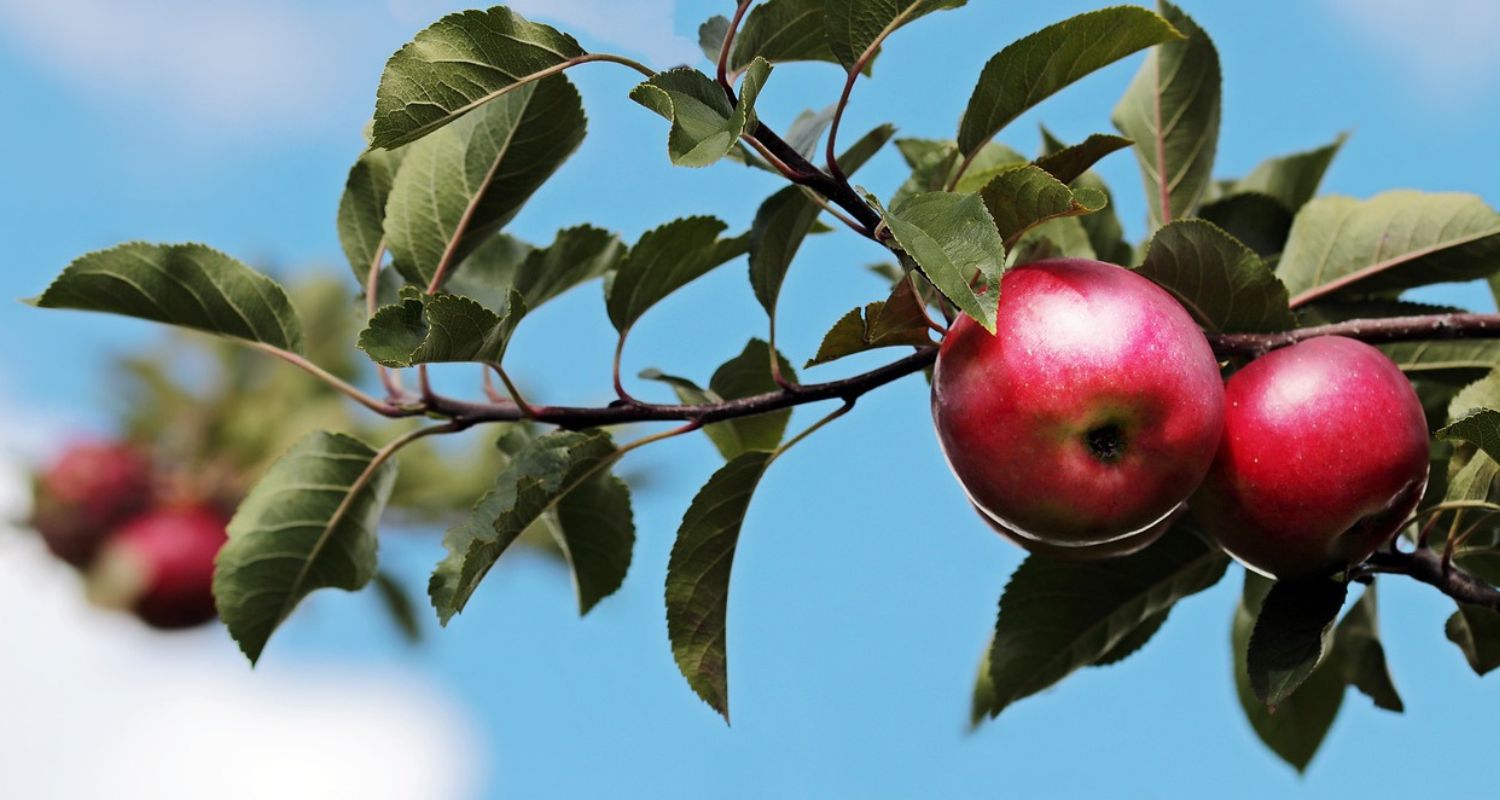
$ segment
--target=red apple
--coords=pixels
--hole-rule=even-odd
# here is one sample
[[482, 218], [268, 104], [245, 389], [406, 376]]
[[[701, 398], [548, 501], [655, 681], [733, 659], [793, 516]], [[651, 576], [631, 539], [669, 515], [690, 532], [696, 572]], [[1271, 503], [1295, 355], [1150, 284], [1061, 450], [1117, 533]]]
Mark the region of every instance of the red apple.
[[89, 598], [106, 607], [128, 608], [149, 625], [167, 629], [189, 627], [209, 621], [215, 616], [212, 582], [215, 558], [226, 539], [227, 518], [217, 509], [205, 505], [152, 510], [119, 529], [99, 554], [89, 574]]
[[69, 446], [38, 478], [33, 525], [53, 553], [66, 562], [81, 567], [88, 563], [113, 528], [148, 505], [152, 501], [153, 475], [149, 459], [129, 444], [115, 442], [79, 442]]
[[1232, 376], [1226, 387], [1225, 431], [1212, 470], [1190, 505], [1193, 514], [1231, 555], [1255, 570], [1277, 578], [1297, 578], [1332, 572], [1364, 560], [1399, 529], [1423, 496], [1429, 469], [1429, 435], [1420, 399], [1399, 368], [1376, 347], [1344, 337], [1319, 337], [1273, 352], [1255, 360]]
[[1148, 531], [1178, 508], [1208, 471], [1222, 429], [1223, 387], [1215, 357], [1200, 329], [1177, 301], [1146, 278], [1120, 266], [1080, 259], [1055, 259], [1015, 268], [1002, 278], [996, 336], [971, 319], [960, 317], [942, 342], [933, 379], [932, 407], [939, 440], [948, 462], [971, 500], [988, 518], [1023, 538], [1072, 548], [1126, 540]]
[[1144, 531], [1113, 541], [1092, 545], [1068, 546], [1048, 543], [1032, 538], [1024, 537], [1007, 528], [978, 506], [973, 506], [982, 520], [1004, 539], [1034, 555], [1061, 561], [1085, 561], [1111, 559], [1131, 555], [1144, 549], [1157, 541], [1174, 522], [1175, 516], [1170, 515]]

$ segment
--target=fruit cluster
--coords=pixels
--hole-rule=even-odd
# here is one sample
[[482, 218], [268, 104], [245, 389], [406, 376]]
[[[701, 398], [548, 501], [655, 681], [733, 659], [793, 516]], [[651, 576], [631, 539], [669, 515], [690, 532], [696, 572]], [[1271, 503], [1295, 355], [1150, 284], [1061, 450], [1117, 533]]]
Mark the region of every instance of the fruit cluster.
[[100, 441], [71, 444], [36, 477], [32, 525], [55, 556], [85, 573], [89, 599], [103, 606], [128, 610], [151, 627], [166, 629], [192, 627], [211, 621], [216, 615], [211, 589], [215, 558], [226, 539], [227, 516], [221, 504], [200, 499], [166, 481], [145, 453], [129, 443]]
[[933, 413], [942, 451], [978, 512], [995, 530], [1034, 553], [1059, 558], [1090, 559], [1124, 555], [1148, 546], [1186, 509], [1226, 551], [1253, 570], [1284, 580], [1331, 574], [1364, 560], [1401, 528], [1424, 495], [1429, 468], [1429, 433], [1418, 396], [1397, 366], [1376, 348], [1350, 338], [1313, 338], [1258, 357], [1223, 381], [1219, 362], [1193, 317], [1167, 292], [1132, 270], [1096, 261], [1057, 258], [1013, 269], [1002, 280], [996, 336], [965, 316], [957, 321], [943, 342], [933, 378]]

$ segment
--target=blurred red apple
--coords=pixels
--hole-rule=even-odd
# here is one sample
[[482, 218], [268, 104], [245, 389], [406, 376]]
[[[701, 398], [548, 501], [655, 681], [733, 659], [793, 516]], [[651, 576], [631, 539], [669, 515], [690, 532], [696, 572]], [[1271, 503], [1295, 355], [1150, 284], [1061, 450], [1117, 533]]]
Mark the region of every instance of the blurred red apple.
[[215, 557], [226, 540], [227, 517], [217, 509], [203, 505], [152, 510], [119, 529], [99, 554], [88, 576], [90, 598], [101, 605], [131, 610], [150, 626], [166, 629], [189, 627], [212, 620], [216, 615], [212, 590]]
[[150, 459], [133, 447], [124, 443], [98, 441], [73, 443], [39, 476], [32, 523], [52, 552], [66, 562], [82, 568], [91, 560], [112, 529], [152, 503], [153, 473]]

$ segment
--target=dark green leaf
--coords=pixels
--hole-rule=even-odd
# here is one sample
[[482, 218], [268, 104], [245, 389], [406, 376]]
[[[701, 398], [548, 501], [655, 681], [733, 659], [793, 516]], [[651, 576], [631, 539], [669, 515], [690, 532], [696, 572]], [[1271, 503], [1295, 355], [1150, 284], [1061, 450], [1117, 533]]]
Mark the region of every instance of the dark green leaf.
[[1192, 213], [1210, 181], [1219, 132], [1221, 79], [1218, 55], [1210, 38], [1191, 18], [1171, 3], [1160, 3], [1163, 16], [1188, 38], [1160, 45], [1149, 56], [1114, 111], [1113, 120], [1119, 130], [1135, 141], [1135, 151], [1142, 170], [1148, 203], [1148, 216], [1151, 229]]
[[731, 20], [722, 15], [715, 15], [701, 24], [698, 30], [700, 48], [707, 59], [716, 65], [722, 52], [724, 41], [727, 35]]
[[835, 58], [848, 70], [852, 69], [863, 54], [896, 29], [921, 17], [936, 11], [962, 7], [968, 0], [824, 0], [824, 24], [828, 44]]
[[374, 361], [388, 367], [408, 367], [416, 364], [451, 362], [501, 362], [510, 339], [526, 310], [520, 295], [512, 291], [505, 311], [497, 313], [466, 297], [451, 294], [423, 295], [407, 288], [400, 304], [381, 308], [371, 319], [368, 326], [360, 335], [358, 344]]
[[612, 322], [620, 333], [628, 330], [641, 315], [657, 302], [743, 251], [745, 243], [738, 239], [719, 239], [727, 225], [714, 217], [699, 216], [679, 219], [646, 232], [628, 253], [607, 289], [607, 309]]
[[398, 272], [410, 282], [426, 286], [440, 269], [451, 270], [518, 213], [525, 202], [565, 161], [584, 139], [586, 121], [579, 95], [565, 77], [555, 76], [519, 87], [410, 146], [395, 177], [386, 209], [386, 242]]
[[1484, 606], [1460, 603], [1457, 610], [1448, 620], [1445, 627], [1447, 638], [1459, 646], [1474, 671], [1481, 676], [1500, 666], [1500, 614]]
[[629, 486], [621, 479], [605, 472], [598, 472], [583, 480], [557, 502], [555, 513], [560, 546], [572, 569], [581, 614], [586, 614], [602, 599], [612, 594], [622, 585], [630, 564], [635, 538], [631, 500]]
[[932, 346], [926, 314], [910, 279], [899, 281], [887, 300], [871, 303], [862, 308], [855, 308], [839, 320], [824, 337], [815, 357], [807, 363], [808, 368], [856, 353], [878, 348], [897, 346]]
[[[730, 68], [733, 73], [744, 71], [757, 56], [771, 63], [802, 61], [824, 61], [838, 63], [825, 34], [822, 21], [825, 0], [766, 0], [753, 5], [736, 36], [730, 60]], [[717, 50], [711, 60], [717, 61]]]
[[1094, 260], [1098, 257], [1083, 221], [1094, 215], [1079, 217], [1059, 217], [1043, 223], [1025, 233], [1011, 253], [1010, 263], [1014, 265], [1026, 264], [1045, 259], [1062, 257]]
[[[915, 194], [943, 189], [957, 174], [960, 159], [957, 144], [952, 141], [910, 138], [896, 140], [896, 146], [912, 171], [910, 176], [892, 196], [891, 206], [899, 205], [906, 199]], [[998, 171], [1028, 162], [1022, 154], [1000, 143], [991, 142], [984, 146], [954, 187], [954, 191], [961, 193], [973, 193], [979, 191]]]
[[1168, 21], [1146, 9], [1130, 6], [1118, 6], [1080, 14], [1011, 43], [990, 59], [983, 70], [962, 117], [957, 144], [967, 158], [1013, 120], [1043, 100], [1090, 73], [1144, 48], [1181, 39], [1181, 35]]
[[1476, 446], [1491, 457], [1500, 460], [1500, 411], [1488, 408], [1481, 408], [1470, 411], [1436, 432], [1436, 437], [1442, 439], [1466, 441]]
[[1015, 701], [1046, 689], [1076, 670], [1112, 654], [1147, 621], [1165, 611], [1182, 598], [1212, 586], [1222, 577], [1229, 560], [1219, 549], [1207, 543], [1181, 523], [1140, 553], [1108, 561], [1076, 563], [1029, 556], [1012, 576], [1002, 597], [990, 661], [995, 700], [989, 712], [995, 715]]
[[[770, 372], [770, 346], [762, 340], [752, 338], [741, 353], [721, 366], [712, 377], [708, 389], [704, 390], [689, 380], [652, 370], [643, 371], [640, 377], [664, 382], [671, 386], [681, 402], [691, 405], [715, 403], [752, 396], [777, 390], [778, 386]], [[737, 418], [709, 424], [703, 430], [726, 460], [731, 460], [744, 452], [773, 450], [780, 444], [791, 414], [789, 409], [754, 416]], [[783, 379], [795, 381], [796, 377], [792, 367], [781, 354], [776, 353]]]
[[[778, 296], [795, 254], [812, 228], [822, 210], [820, 206], [807, 197], [800, 186], [788, 186], [775, 193], [760, 206], [750, 230], [749, 247], [750, 279], [757, 298], [768, 314], [774, 314]], [[846, 175], [852, 175], [882, 148], [894, 133], [893, 126], [883, 125], [866, 134], [840, 157], [839, 164]]]
[[1250, 638], [1246, 664], [1251, 686], [1256, 696], [1274, 712], [1309, 676], [1329, 652], [1331, 630], [1341, 608], [1348, 590], [1347, 582], [1330, 579], [1316, 579], [1302, 582], [1277, 581], [1265, 597]]
[[[1125, 240], [1123, 229], [1116, 213], [1112, 194], [1102, 179], [1093, 171], [1087, 171], [1068, 182], [1076, 188], [1095, 189], [1106, 197], [1106, 206], [1098, 212], [1080, 217], [1077, 221], [1082, 228], [1089, 243], [1089, 248], [1098, 259], [1123, 266], [1129, 266], [1135, 264], [1133, 247]], [[1046, 159], [1071, 149], [1088, 150], [1088, 142], [1069, 148], [1044, 128], [1042, 130], [1046, 153], [1035, 162], [1040, 166]], [[1095, 135], [1090, 137], [1089, 141], [1113, 138]]]
[[1325, 173], [1332, 160], [1347, 139], [1347, 134], [1341, 134], [1331, 144], [1312, 150], [1266, 160], [1260, 164], [1247, 176], [1233, 185], [1232, 193], [1259, 193], [1273, 197], [1294, 213], [1314, 197]]
[[396, 464], [390, 460], [371, 469], [377, 453], [358, 440], [339, 434], [315, 432], [301, 439], [269, 469], [242, 502], [227, 529], [228, 540], [218, 555], [212, 589], [220, 617], [250, 662], [257, 662], [269, 637], [306, 595], [317, 589], [336, 588], [352, 591], [362, 588], [376, 575], [377, 523], [396, 478]]
[[536, 248], [502, 233], [483, 244], [465, 260], [458, 272], [444, 284], [451, 293], [469, 296], [489, 308], [504, 308], [512, 290], [519, 292], [528, 310], [534, 310], [544, 303], [576, 286], [604, 275], [616, 268], [627, 251], [617, 235], [587, 224], [559, 231], [552, 244], [545, 248]]
[[[939, 291], [988, 330], [994, 332], [999, 295], [999, 277], [1003, 268], [1005, 251], [994, 221], [978, 196], [941, 192], [930, 192], [911, 196], [887, 212], [881, 209], [885, 221], [898, 243]], [[978, 278], [978, 290], [970, 284]]]
[[1275, 275], [1254, 252], [1213, 224], [1202, 220], [1179, 220], [1159, 229], [1148, 245], [1144, 263], [1136, 270], [1172, 293], [1201, 325], [1212, 331], [1237, 332], [1261, 332], [1287, 330], [1295, 323], [1287, 304], [1287, 292]]
[[1026, 232], [1052, 219], [1090, 214], [1102, 209], [1107, 201], [1102, 192], [1086, 188], [1074, 190], [1038, 166], [1027, 164], [1001, 170], [981, 190], [980, 195], [1006, 246], [1013, 247]]
[[719, 469], [696, 495], [685, 515], [669, 560], [665, 597], [669, 636], [678, 667], [694, 691], [728, 721], [727, 651], [726, 642], [729, 586], [734, 555], [743, 520], [755, 488], [772, 458], [772, 453], [753, 451], [742, 454]]
[[559, 431], [528, 441], [496, 479], [494, 487], [479, 500], [465, 520], [447, 529], [443, 542], [448, 554], [438, 565], [429, 582], [429, 594], [442, 624], [446, 625], [454, 615], [462, 611], [478, 585], [509, 546], [530, 526], [554, 508], [562, 498], [613, 461], [617, 452], [608, 434], [597, 429], [583, 432]]
[[689, 68], [680, 68], [662, 72], [635, 87], [630, 94], [632, 99], [669, 120], [671, 124], [668, 140], [669, 156], [673, 165], [691, 167], [708, 166], [724, 157], [737, 147], [741, 136], [752, 121], [755, 101], [772, 68], [764, 59], [753, 62], [747, 69], [737, 104], [731, 105], [723, 89], [709, 76]]
[[349, 172], [337, 213], [337, 228], [343, 250], [359, 285], [365, 286], [371, 269], [377, 267], [376, 260], [384, 252], [384, 221], [387, 201], [401, 160], [405, 153], [404, 149], [392, 150], [371, 150], [361, 155]]
[[1199, 216], [1219, 226], [1263, 257], [1273, 256], [1283, 251], [1290, 231], [1293, 218], [1292, 214], [1282, 202], [1268, 195], [1256, 193], [1236, 193], [1206, 204], [1199, 210]]
[[266, 345], [299, 354], [303, 348], [301, 324], [281, 285], [226, 254], [199, 244], [158, 245], [134, 242], [91, 253], [74, 260], [33, 304], [45, 308], [64, 308], [118, 314], [189, 328]]
[[378, 88], [372, 140], [373, 147], [388, 148], [414, 141], [488, 102], [526, 84], [522, 82], [586, 53], [573, 38], [548, 26], [528, 21], [501, 5], [484, 11], [474, 10], [445, 16], [396, 52], [387, 63]]
[[1122, 661], [1142, 648], [1159, 630], [1167, 620], [1171, 608], [1167, 608], [1157, 614], [1147, 618], [1117, 643], [1114, 647], [1090, 664], [1095, 667], [1108, 666]]
[[1474, 194], [1436, 194], [1404, 190], [1384, 193], [1366, 201], [1336, 196], [1321, 197], [1308, 202], [1297, 215], [1277, 271], [1298, 303], [1337, 294], [1367, 294], [1400, 290], [1433, 283], [1469, 280], [1489, 276], [1500, 262], [1500, 216]]
[[384, 572], [377, 572], [374, 578], [374, 584], [382, 604], [404, 639], [410, 643], [416, 643], [422, 639], [422, 630], [416, 614], [415, 605], [409, 593], [393, 576]]
[[1380, 345], [1380, 349], [1412, 377], [1428, 377], [1438, 380], [1465, 382], [1475, 379], [1500, 366], [1500, 340], [1463, 340], [1410, 342]]
[[1085, 173], [1102, 158], [1114, 152], [1131, 146], [1133, 142], [1127, 138], [1104, 134], [1092, 134], [1084, 142], [1071, 146], [1061, 147], [1032, 162], [1065, 184], [1071, 184]]
[[1405, 709], [1391, 678], [1378, 632], [1376, 590], [1373, 584], [1364, 590], [1360, 600], [1351, 607], [1335, 630], [1333, 648], [1344, 680], [1357, 688], [1371, 699], [1378, 708], [1400, 713]]

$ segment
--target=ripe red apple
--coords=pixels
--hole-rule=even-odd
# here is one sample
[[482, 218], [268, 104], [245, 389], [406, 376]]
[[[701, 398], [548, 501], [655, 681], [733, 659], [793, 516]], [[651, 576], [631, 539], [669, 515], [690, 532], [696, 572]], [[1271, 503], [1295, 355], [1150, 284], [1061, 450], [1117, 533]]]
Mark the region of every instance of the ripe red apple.
[[168, 629], [189, 627], [213, 620], [215, 613], [212, 585], [215, 557], [226, 540], [227, 519], [220, 510], [205, 505], [151, 510], [118, 530], [99, 554], [89, 574], [89, 598], [104, 606], [130, 609], [152, 627]]
[[1191, 502], [1192, 513], [1232, 556], [1254, 569], [1277, 578], [1297, 578], [1332, 572], [1364, 560], [1395, 533], [1423, 496], [1429, 469], [1429, 435], [1420, 399], [1399, 368], [1376, 347], [1344, 337], [1319, 337], [1264, 355], [1233, 375], [1226, 386], [1225, 432], [1210, 474]]
[[38, 477], [33, 524], [51, 551], [62, 560], [79, 567], [86, 565], [114, 527], [147, 506], [152, 500], [153, 479], [152, 466], [148, 458], [128, 443], [96, 441], [75, 443], [65, 448], [59, 457]]
[[1046, 544], [1075, 547], [1123, 541], [1147, 531], [1177, 509], [1207, 473], [1222, 429], [1223, 387], [1215, 357], [1200, 329], [1177, 301], [1146, 278], [1116, 265], [1080, 259], [1055, 259], [1015, 268], [1002, 277], [996, 336], [962, 316], [944, 338], [933, 378], [932, 408], [939, 440], [948, 462], [971, 500], [987, 517], [1017, 535]]
[[1085, 561], [1118, 558], [1134, 554], [1155, 543], [1174, 522], [1175, 516], [1171, 515], [1145, 530], [1117, 540], [1093, 545], [1068, 546], [1053, 544], [1022, 536], [1007, 528], [978, 506], [973, 506], [982, 520], [1004, 539], [1024, 549], [1029, 553], [1051, 559], [1065, 561]]

